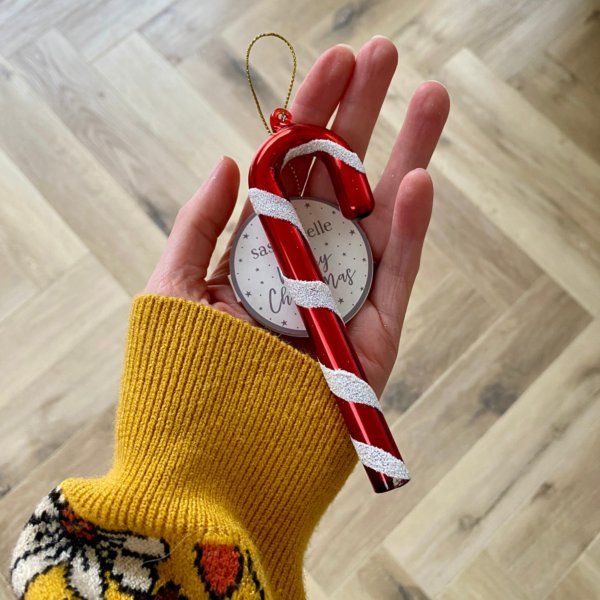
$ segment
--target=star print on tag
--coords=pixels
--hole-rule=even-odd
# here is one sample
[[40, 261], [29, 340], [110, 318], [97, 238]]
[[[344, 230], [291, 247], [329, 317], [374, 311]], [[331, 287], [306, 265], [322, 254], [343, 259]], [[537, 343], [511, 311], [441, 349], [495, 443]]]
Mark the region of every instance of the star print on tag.
[[[373, 277], [373, 262], [369, 244], [360, 226], [354, 221], [345, 219], [336, 204], [315, 198], [299, 197], [290, 199], [303, 226], [324, 278], [335, 299], [339, 311], [346, 323], [358, 312], [368, 295]], [[254, 318], [268, 328], [283, 334], [304, 337], [308, 336], [296, 305], [292, 299], [265, 233], [255, 213], [241, 227], [234, 241], [230, 258], [230, 278], [237, 298]]]

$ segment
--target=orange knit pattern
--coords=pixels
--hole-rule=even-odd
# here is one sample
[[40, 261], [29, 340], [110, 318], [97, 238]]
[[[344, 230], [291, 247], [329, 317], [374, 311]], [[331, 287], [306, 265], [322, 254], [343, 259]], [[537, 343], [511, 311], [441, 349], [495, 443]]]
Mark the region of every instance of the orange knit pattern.
[[[117, 420], [114, 467], [103, 479], [66, 481], [37, 508], [16, 549], [12, 572], [14, 589], [29, 600], [55, 600], [57, 581], [69, 582], [61, 598], [86, 598], [82, 590], [96, 590], [102, 598], [203, 599], [305, 599], [302, 571], [303, 554], [315, 525], [356, 464], [355, 454], [339, 411], [316, 362], [268, 333], [218, 311], [186, 300], [142, 295], [133, 301]], [[45, 534], [59, 536], [70, 558], [67, 566], [57, 558], [43, 574], [35, 572], [30, 541], [41, 526]], [[77, 572], [79, 556], [97, 556], [99, 567]], [[83, 577], [88, 572], [100, 573], [93, 582]]]

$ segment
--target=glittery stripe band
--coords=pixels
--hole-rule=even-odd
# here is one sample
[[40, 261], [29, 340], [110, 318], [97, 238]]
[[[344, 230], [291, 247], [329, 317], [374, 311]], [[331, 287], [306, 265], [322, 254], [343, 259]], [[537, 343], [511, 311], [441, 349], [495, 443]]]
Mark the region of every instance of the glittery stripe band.
[[325, 152], [328, 154], [352, 167], [361, 173], [365, 174], [365, 169], [357, 154], [330, 140], [323, 140], [317, 139], [300, 145], [289, 150], [284, 157], [283, 166], [296, 157], [311, 154], [320, 151]]
[[401, 480], [410, 480], [410, 474], [403, 461], [395, 457], [391, 454], [379, 448], [351, 439], [360, 460], [362, 464], [376, 471], [384, 474], [394, 479], [396, 484]]
[[[345, 401], [367, 405], [382, 412], [381, 406], [374, 392], [368, 383], [348, 371], [331, 369], [320, 364], [323, 373], [330, 389], [335, 396]], [[383, 449], [352, 439], [352, 442], [363, 465], [392, 478], [395, 485], [410, 478], [410, 474], [403, 461]], [[328, 285], [321, 281], [304, 281], [290, 279], [282, 275], [289, 293], [297, 305], [306, 308], [327, 308], [342, 318]], [[307, 236], [291, 203], [287, 200], [269, 192], [252, 187], [248, 192], [255, 213], [287, 221], [297, 227], [308, 241]], [[329, 140], [313, 140], [290, 150], [286, 155], [283, 164], [298, 156], [324, 151], [354, 168], [361, 173], [365, 172], [363, 165], [356, 154]]]
[[368, 383], [354, 374], [344, 370], [338, 369], [337, 370], [331, 369], [319, 363], [329, 387], [334, 395], [346, 401], [368, 405], [380, 411], [382, 411], [378, 398]]
[[304, 308], [326, 308], [332, 311], [341, 317], [341, 315], [329, 288], [323, 281], [306, 281], [290, 279], [282, 275], [286, 285], [287, 290], [296, 304]]
[[267, 216], [287, 221], [297, 227], [308, 242], [308, 238], [291, 202], [272, 193], [252, 187], [249, 191], [249, 197], [256, 214]]

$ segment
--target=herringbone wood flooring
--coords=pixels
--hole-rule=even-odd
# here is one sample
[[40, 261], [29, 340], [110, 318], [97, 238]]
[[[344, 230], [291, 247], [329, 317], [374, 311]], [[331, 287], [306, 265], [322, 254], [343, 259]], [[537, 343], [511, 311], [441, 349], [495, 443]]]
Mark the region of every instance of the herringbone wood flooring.
[[[248, 41], [262, 31], [276, 31], [291, 39], [298, 53], [300, 80], [321, 51], [338, 42], [358, 47], [375, 34], [387, 35], [400, 50], [400, 63], [365, 163], [372, 182], [376, 183], [413, 91], [427, 77], [446, 84], [452, 100], [450, 119], [430, 167], [436, 188], [435, 210], [394, 373], [383, 397], [387, 415], [414, 477], [409, 487], [375, 497], [359, 467], [325, 517], [315, 535], [306, 563], [309, 600], [593, 600], [600, 597], [600, 158], [600, 5], [597, 0], [495, 0], [259, 1], [251, 4], [235, 0], [5, 0], [0, 6], [0, 598], [12, 598], [6, 580], [10, 549], [36, 502], [64, 477], [102, 474], [111, 461], [113, 419], [130, 297], [141, 290], [160, 254], [175, 215], [223, 153], [234, 156], [244, 173], [264, 134], [245, 81], [243, 62]], [[263, 103], [271, 109], [281, 103], [290, 69], [289, 55], [270, 39], [253, 51], [255, 78]]]

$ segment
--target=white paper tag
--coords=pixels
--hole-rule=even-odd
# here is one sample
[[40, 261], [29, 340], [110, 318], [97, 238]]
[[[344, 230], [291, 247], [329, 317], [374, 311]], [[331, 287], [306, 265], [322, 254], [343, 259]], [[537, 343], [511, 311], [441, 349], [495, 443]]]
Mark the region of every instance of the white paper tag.
[[[321, 271], [331, 291], [345, 322], [349, 321], [358, 311], [368, 296], [373, 276], [373, 260], [368, 240], [357, 222], [345, 219], [336, 204], [319, 199], [307, 197], [294, 197], [291, 201], [308, 236], [310, 244]], [[253, 213], [241, 227], [234, 240], [230, 257], [230, 279], [236, 296], [251, 316], [268, 328], [283, 334], [304, 337], [308, 336], [297, 307], [287, 292], [273, 251], [257, 215]]]

